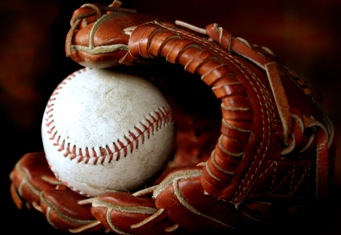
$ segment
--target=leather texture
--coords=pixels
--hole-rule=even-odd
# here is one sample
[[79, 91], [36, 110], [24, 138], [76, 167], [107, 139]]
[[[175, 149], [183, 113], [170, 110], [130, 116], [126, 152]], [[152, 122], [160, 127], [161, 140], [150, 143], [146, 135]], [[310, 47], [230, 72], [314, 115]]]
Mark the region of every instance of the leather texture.
[[[71, 27], [66, 37], [65, 47], [66, 55], [81, 65], [88, 67], [113, 69], [130, 68], [134, 71], [159, 67], [173, 70], [160, 72], [152, 78], [166, 87], [171, 84], [167, 94], [177, 112], [178, 132], [174, 158], [167, 168], [153, 184], [136, 192], [109, 192], [94, 198], [86, 198], [61, 185], [49, 170], [44, 158], [44, 153], [28, 153], [18, 162], [11, 174], [13, 200], [20, 209], [24, 203], [32, 205], [46, 216], [51, 225], [62, 231], [75, 232], [109, 231], [119, 234], [186, 234], [202, 232], [231, 233], [242, 231], [249, 226], [265, 226], [272, 223], [286, 224], [290, 218], [299, 218], [307, 213], [306, 208], [314, 208], [319, 202], [327, 199], [332, 185], [335, 155], [334, 127], [312, 94], [307, 84], [292, 71], [280, 62], [268, 48], [254, 44], [234, 36], [214, 22], [203, 29], [181, 21], [169, 22], [122, 8], [117, 3], [107, 7], [96, 4], [85, 4], [74, 12], [71, 21]], [[210, 106], [218, 107], [218, 115], [210, 113]], [[173, 75], [179, 73], [173, 82], [167, 73]], [[66, 203], [62, 198], [71, 198]]]

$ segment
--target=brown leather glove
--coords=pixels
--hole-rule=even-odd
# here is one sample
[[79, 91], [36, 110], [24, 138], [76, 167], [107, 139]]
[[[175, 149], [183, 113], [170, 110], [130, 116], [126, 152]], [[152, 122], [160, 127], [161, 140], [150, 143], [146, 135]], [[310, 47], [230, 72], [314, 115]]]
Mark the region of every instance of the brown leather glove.
[[[334, 168], [335, 148], [333, 126], [303, 81], [279, 61], [270, 50], [235, 37], [217, 24], [210, 24], [204, 30], [180, 21], [172, 23], [122, 8], [115, 0], [112, 6], [106, 7], [95, 4], [86, 4], [75, 11], [71, 21], [71, 28], [66, 38], [66, 54], [79, 64], [87, 67], [116, 69], [141, 74], [159, 85], [171, 102], [176, 113], [177, 129], [177, 147], [174, 153], [174, 158], [156, 181], [149, 187], [136, 192], [110, 192], [90, 198], [78, 195], [67, 188], [42, 179], [52, 176], [42, 159], [35, 161], [37, 157], [41, 158], [45, 153], [30, 153], [23, 157], [11, 174], [12, 186], [12, 196], [19, 208], [22, 201], [33, 205], [45, 215], [50, 223], [58, 229], [71, 232], [85, 232], [104, 230], [119, 234], [148, 234], [229, 233], [242, 231], [255, 227], [264, 228], [273, 223], [286, 227], [290, 220], [298, 220], [327, 197], [330, 192]], [[66, 204], [64, 198], [71, 198]]]

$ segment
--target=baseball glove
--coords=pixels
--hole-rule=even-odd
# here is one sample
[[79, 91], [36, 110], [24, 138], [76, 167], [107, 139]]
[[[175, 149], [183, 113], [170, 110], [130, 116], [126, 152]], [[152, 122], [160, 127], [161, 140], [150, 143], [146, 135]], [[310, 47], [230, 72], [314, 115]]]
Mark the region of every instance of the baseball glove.
[[299, 221], [313, 210], [328, 197], [332, 184], [335, 154], [334, 128], [304, 81], [280, 62], [269, 49], [236, 37], [215, 23], [203, 29], [181, 21], [170, 22], [122, 8], [117, 0], [107, 7], [96, 4], [86, 4], [75, 10], [71, 20], [71, 27], [66, 37], [65, 45], [66, 55], [81, 65], [88, 67], [114, 69], [142, 75], [160, 87], [174, 108], [177, 125], [175, 156], [153, 184], [135, 192], [108, 192], [95, 197], [90, 197], [73, 192], [54, 177], [47, 164], [43, 152], [25, 154], [17, 163], [10, 175], [12, 197], [18, 208], [32, 207], [43, 213], [49, 223], [59, 230], [76, 233], [100, 231], [109, 231], [119, 234], [149, 234], [232, 233], [257, 228], [264, 229], [272, 223], [284, 228], [294, 221]]

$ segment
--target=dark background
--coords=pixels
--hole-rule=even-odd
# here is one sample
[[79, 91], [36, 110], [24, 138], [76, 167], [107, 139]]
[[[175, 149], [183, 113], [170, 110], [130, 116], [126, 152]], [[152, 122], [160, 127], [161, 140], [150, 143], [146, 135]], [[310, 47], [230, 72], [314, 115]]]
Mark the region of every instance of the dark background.
[[[58, 234], [46, 221], [41, 214], [35, 211], [18, 210], [11, 199], [9, 174], [18, 160], [26, 153], [42, 150], [40, 127], [43, 109], [49, 96], [57, 84], [68, 75], [81, 67], [64, 55], [64, 42], [73, 10], [85, 3], [96, 1], [62, 0], [11, 0], [0, 2], [0, 20], [1, 24], [0, 43], [0, 125], [1, 138], [0, 143], [0, 209], [2, 216], [0, 223], [3, 230], [18, 232]], [[194, 1], [188, 0], [123, 0], [123, 7], [133, 8], [142, 13], [150, 13], [174, 20], [179, 19], [203, 28], [209, 23], [218, 23], [234, 35], [268, 47], [287, 65], [310, 83], [311, 87], [317, 91], [327, 114], [334, 122], [338, 143], [341, 120], [340, 102], [341, 92], [340, 70], [341, 64], [341, 38], [341, 0], [275, 0], [271, 1], [263, 0], [254, 1], [250, 0], [231, 1], [227, 0]], [[341, 234], [341, 203], [339, 199], [341, 194], [341, 159], [336, 164], [334, 187], [330, 202], [330, 208], [324, 218], [315, 234]], [[109, 5], [112, 1], [97, 1], [103, 5]], [[340, 155], [340, 149], [336, 155]]]

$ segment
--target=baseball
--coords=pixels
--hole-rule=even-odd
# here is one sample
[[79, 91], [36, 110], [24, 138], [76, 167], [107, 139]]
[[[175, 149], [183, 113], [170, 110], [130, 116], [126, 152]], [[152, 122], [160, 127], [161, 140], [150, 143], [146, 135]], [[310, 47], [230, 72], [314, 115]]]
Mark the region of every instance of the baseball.
[[104, 69], [96, 69], [84, 68], [66, 77], [55, 89], [47, 103], [44, 113], [41, 128], [43, 146], [47, 161], [51, 169], [57, 178], [71, 189], [81, 194], [89, 196], [96, 196], [104, 192], [113, 191], [133, 191], [145, 186], [151, 180], [166, 166], [172, 151], [175, 136], [174, 129], [174, 117], [170, 106], [160, 90], [149, 81], [137, 76]]

